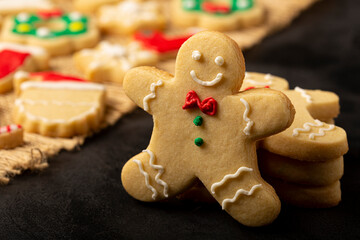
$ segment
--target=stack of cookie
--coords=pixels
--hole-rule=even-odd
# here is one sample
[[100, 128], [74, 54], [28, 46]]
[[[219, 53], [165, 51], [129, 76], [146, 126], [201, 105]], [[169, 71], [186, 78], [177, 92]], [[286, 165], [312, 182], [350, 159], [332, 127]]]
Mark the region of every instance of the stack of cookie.
[[337, 95], [331, 92], [316, 90], [306, 90], [296, 87], [295, 90], [288, 90], [288, 85], [285, 80], [268, 74], [248, 73], [244, 81], [243, 89], [255, 87], [268, 87], [274, 89], [280, 90], [287, 95], [295, 107], [296, 112], [293, 124], [287, 129], [280, 133], [269, 137], [261, 141], [259, 145], [258, 156], [259, 166], [262, 174], [272, 185], [281, 199], [294, 205], [305, 207], [329, 207], [337, 205], [341, 201], [340, 179], [343, 174], [343, 156], [348, 149], [346, 133], [343, 129], [332, 124], [339, 113], [339, 99]]

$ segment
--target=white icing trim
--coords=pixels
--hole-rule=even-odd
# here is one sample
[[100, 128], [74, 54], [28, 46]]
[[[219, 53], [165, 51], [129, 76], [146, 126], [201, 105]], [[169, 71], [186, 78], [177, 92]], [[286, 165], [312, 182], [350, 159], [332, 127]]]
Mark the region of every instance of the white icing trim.
[[308, 123], [310, 122], [304, 123], [303, 128], [297, 128], [293, 129], [293, 132], [294, 133], [291, 135], [295, 137], [299, 135], [299, 131], [303, 132], [307, 132], [311, 131], [311, 126], [314, 127], [319, 127], [323, 126], [323, 123], [321, 121], [317, 120], [315, 120], [315, 123]]
[[65, 81], [54, 82], [48, 81], [50, 82], [34, 81], [30, 81], [22, 83], [20, 87], [22, 91], [23, 90], [30, 88], [38, 88], [57, 89], [61, 89], [82, 90], [96, 90], [101, 91], [106, 90], [104, 86], [100, 84], [83, 82], [74, 82], [63, 80]]
[[25, 71], [21, 70], [17, 71], [14, 75], [14, 79], [21, 79], [25, 78], [25, 79], [29, 78], [29, 73]]
[[20, 22], [25, 22], [29, 20], [30, 16], [28, 13], [23, 12], [19, 13], [16, 17], [16, 19]]
[[305, 98], [308, 103], [312, 103], [312, 97], [308, 94], [307, 93], [305, 90], [297, 86], [296, 86], [294, 90], [297, 92], [301, 93], [301, 95], [304, 99]]
[[[315, 120], [315, 123], [310, 123], [308, 122], [303, 125], [303, 128], [297, 128], [293, 129], [293, 133], [292, 136], [295, 137], [299, 135], [299, 132], [307, 132], [311, 131], [311, 126], [314, 127], [320, 127], [324, 126], [324, 123], [318, 120]], [[315, 136], [325, 136], [325, 131], [330, 131], [334, 129], [335, 127], [335, 126], [331, 124], [330, 123], [328, 128], [321, 128], [319, 129], [319, 133], [313, 133], [309, 134], [309, 139], [314, 140], [315, 138]]]
[[250, 74], [249, 73], [245, 73], [245, 77], [244, 82], [254, 85], [258, 85], [263, 86], [272, 85], [273, 83], [273, 76], [270, 74], [266, 74], [264, 77], [265, 80], [267, 80], [267, 82], [260, 82], [252, 79], [248, 79], [246, 78], [251, 78]]
[[241, 167], [233, 174], [228, 174], [224, 176], [222, 180], [213, 184], [212, 183], [211, 190], [212, 194], [215, 194], [215, 189], [218, 187], [222, 185], [229, 179], [235, 178], [239, 176], [242, 172], [250, 172], [254, 170], [251, 168], [245, 167]]
[[216, 77], [211, 81], [203, 81], [197, 78], [196, 74], [194, 70], [191, 70], [190, 73], [191, 76], [194, 81], [199, 84], [203, 86], [212, 86], [216, 84], [222, 80], [223, 75], [222, 73], [218, 73]]
[[45, 27], [41, 27], [36, 30], [36, 35], [40, 37], [46, 37], [50, 36], [51, 33], [49, 29]]
[[71, 20], [73, 21], [77, 21], [81, 20], [81, 19], [83, 15], [79, 12], [75, 11], [76, 12], [72, 12], [68, 15]]
[[81, 102], [63, 101], [51, 100], [49, 101], [45, 100], [41, 100], [23, 99], [16, 99], [19, 100], [23, 103], [31, 105], [47, 105], [45, 106], [49, 105], [54, 104], [52, 105], [57, 105], [61, 106], [62, 105], [79, 106], [91, 106], [95, 104], [92, 102]]
[[237, 191], [232, 199], [228, 198], [223, 200], [222, 203], [222, 209], [225, 210], [226, 206], [226, 204], [230, 202], [233, 203], [236, 201], [239, 196], [239, 195], [243, 194], [248, 196], [252, 195], [254, 191], [258, 188], [262, 186], [262, 184], [259, 184], [252, 186], [253, 187], [249, 190], [251, 191], [247, 191], [243, 189], [241, 189], [237, 190]]
[[150, 99], [154, 99], [156, 96], [156, 92], [155, 94], [156, 87], [161, 86], [163, 84], [162, 80], [160, 80], [156, 83], [152, 83], [150, 86], [150, 89], [151, 93], [147, 95], [143, 98], [143, 106], [145, 111], [148, 111], [149, 110], [149, 106], [148, 102]]
[[325, 131], [330, 131], [334, 129], [335, 127], [335, 126], [331, 124], [330, 123], [329, 128], [321, 128], [319, 129], [319, 133], [311, 133], [309, 136], [310, 139], [313, 140], [315, 139], [315, 136], [325, 136]]
[[245, 99], [241, 98], [240, 99], [240, 100], [244, 105], [246, 109], [245, 110], [243, 114], [243, 119], [246, 123], [247, 122], [246, 126], [243, 130], [243, 131], [245, 134], [246, 135], [250, 135], [250, 132], [251, 128], [254, 124], [254, 123], [249, 117], [248, 119], [249, 110], [250, 112], [250, 107], [248, 103]]
[[[16, 130], [21, 129], [17, 126], [19, 125], [13, 124], [6, 126], [0, 127], [0, 134], [9, 133]], [[8, 130], [8, 126], [9, 126], [10, 130], [9, 132]]]
[[27, 103], [25, 102], [29, 100], [21, 99], [16, 99], [15, 102], [15, 107], [16, 105], [19, 109], [19, 113], [24, 113], [28, 119], [30, 119], [34, 121], [39, 121], [49, 123], [64, 123], [68, 122], [70, 123], [86, 117], [92, 114], [95, 114], [100, 107], [100, 105], [98, 104], [96, 104], [88, 110], [78, 115], [67, 120], [63, 119], [53, 119], [51, 120], [44, 117], [37, 116], [28, 112], [25, 111], [25, 108], [23, 103]]
[[163, 193], [166, 198], [168, 197], [168, 184], [160, 178], [164, 171], [164, 167], [161, 165], [155, 165], [154, 163], [155, 157], [152, 151], [146, 149], [141, 152], [145, 152], [148, 153], [150, 157], [149, 161], [149, 165], [154, 169], [158, 170], [158, 172], [156, 176], [155, 175], [155, 180], [158, 184], [163, 186], [164, 187], [164, 191]]
[[217, 56], [215, 59], [215, 64], [219, 66], [222, 66], [224, 64], [224, 60], [222, 56]]
[[46, 55], [46, 51], [43, 47], [24, 45], [7, 42], [0, 42], [0, 51], [6, 49], [15, 51], [20, 52], [31, 53], [29, 54], [37, 56]]
[[156, 189], [152, 186], [149, 183], [149, 174], [143, 170], [142, 164], [140, 160], [135, 159], [131, 160], [136, 163], [138, 165], [140, 173], [144, 176], [145, 180], [145, 184], [149, 190], [150, 189], [153, 192], [152, 197], [155, 200], [158, 194]]
[[194, 50], [192, 53], [192, 59], [196, 61], [200, 60], [201, 56], [201, 54], [198, 50]]

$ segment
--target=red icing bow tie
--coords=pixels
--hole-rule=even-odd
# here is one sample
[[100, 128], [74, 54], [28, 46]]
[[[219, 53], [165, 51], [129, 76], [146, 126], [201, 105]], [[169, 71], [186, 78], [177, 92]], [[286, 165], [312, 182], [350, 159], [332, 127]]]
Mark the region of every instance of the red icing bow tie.
[[201, 101], [195, 91], [192, 90], [188, 92], [186, 96], [185, 103], [182, 107], [184, 109], [194, 108], [194, 107], [198, 106], [201, 111], [206, 114], [212, 116], [216, 113], [216, 109], [217, 103], [215, 99], [211, 97], [209, 97]]

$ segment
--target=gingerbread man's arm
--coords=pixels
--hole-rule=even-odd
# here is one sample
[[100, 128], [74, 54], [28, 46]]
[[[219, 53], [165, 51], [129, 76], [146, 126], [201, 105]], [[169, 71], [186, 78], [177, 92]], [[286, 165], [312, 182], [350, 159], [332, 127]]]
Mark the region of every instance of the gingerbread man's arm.
[[152, 114], [151, 108], [150, 106], [152, 101], [154, 101], [157, 95], [156, 93], [157, 89], [163, 87], [166, 81], [170, 81], [173, 77], [172, 75], [166, 72], [157, 69], [153, 67], [143, 66], [145, 67], [140, 67], [134, 68], [128, 71], [124, 78], [123, 87], [127, 95], [140, 107], [151, 114]]
[[[228, 110], [224, 110], [229, 118], [237, 118], [240, 125], [239, 130], [243, 134], [254, 140], [266, 137], [282, 131], [289, 127], [293, 121], [295, 113], [295, 109], [287, 96], [281, 92], [269, 89], [252, 89], [247, 91], [239, 93], [235, 95], [229, 96], [223, 99], [221, 106], [226, 107], [231, 110], [232, 113], [228, 113]], [[237, 106], [239, 107], [230, 107], [230, 105]]]

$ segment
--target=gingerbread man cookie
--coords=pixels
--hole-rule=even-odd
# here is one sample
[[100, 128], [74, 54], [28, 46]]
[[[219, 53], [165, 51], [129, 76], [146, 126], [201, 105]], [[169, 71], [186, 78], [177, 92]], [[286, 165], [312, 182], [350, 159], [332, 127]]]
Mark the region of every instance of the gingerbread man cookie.
[[26, 132], [38, 133], [42, 135], [53, 137], [71, 137], [77, 135], [85, 135], [99, 128], [105, 109], [105, 89], [103, 85], [88, 82], [79, 78], [57, 74], [52, 72], [32, 73], [27, 74], [23, 72], [16, 78], [20, 83], [18, 91], [19, 95], [15, 101], [14, 114], [14, 120], [16, 124], [21, 124]]
[[0, 127], [0, 149], [9, 149], [14, 148], [22, 144], [23, 142], [23, 130], [21, 126], [21, 125], [12, 124], [10, 125]]
[[342, 156], [348, 151], [348, 147], [346, 133], [343, 129], [332, 124], [328, 124], [322, 121], [334, 118], [339, 114], [339, 98], [335, 93], [318, 90], [306, 90], [296, 86], [295, 90], [286, 90], [282, 92], [287, 95], [294, 105], [296, 112], [295, 118], [293, 124], [286, 130], [278, 134], [265, 139], [261, 142], [261, 147], [271, 152], [284, 156], [300, 160], [311, 161], [323, 161], [327, 159], [333, 159]]
[[[348, 150], [346, 135], [345, 131], [339, 127], [329, 123], [339, 114], [339, 99], [334, 93], [317, 90], [307, 90], [296, 86], [294, 90], [288, 90], [288, 85], [285, 80], [269, 74], [252, 73], [248, 73], [246, 78], [248, 79], [247, 83], [241, 88], [244, 90], [251, 88], [264, 88], [266, 84], [271, 88], [280, 90], [290, 98], [296, 109], [295, 119], [291, 127], [280, 133], [260, 141], [261, 148], [258, 152], [259, 165], [261, 172], [265, 178], [273, 183], [276, 190], [280, 197], [286, 201], [292, 204], [305, 207], [329, 207], [337, 205], [341, 199], [341, 194], [339, 181], [343, 174], [343, 156]], [[294, 196], [296, 191], [302, 196], [301, 199]]]
[[161, 11], [160, 6], [158, 2], [154, 1], [139, 2], [134, 0], [125, 0], [115, 5], [106, 5], [101, 7], [98, 12], [98, 23], [99, 27], [103, 30], [111, 33], [124, 34], [131, 34], [138, 30], [146, 29], [150, 29], [154, 30], [156, 29], [160, 30], [165, 27], [166, 21], [164, 16]]
[[182, 27], [187, 27], [196, 26], [210, 30], [223, 31], [229, 31], [257, 25], [263, 21], [265, 15], [264, 10], [255, 0], [228, 0], [224, 1], [218, 0], [174, 0], [172, 10], [172, 20], [175, 25]]
[[155, 65], [158, 60], [157, 54], [153, 51], [147, 50], [142, 47], [140, 43], [136, 42], [132, 42], [128, 45], [114, 44], [105, 41], [100, 43], [98, 47], [94, 49], [84, 49], [74, 55], [74, 61], [76, 65], [81, 71], [85, 73], [85, 78], [97, 82], [110, 82], [108, 81], [122, 83], [125, 73], [130, 69], [134, 67], [146, 65], [148, 66]]
[[1, 42], [0, 45], [0, 93], [4, 93], [10, 91], [13, 87], [13, 76], [15, 72], [19, 70], [34, 71], [43, 70], [48, 68], [48, 63], [49, 57], [46, 51], [42, 47], [28, 46], [24, 45], [5, 42]]
[[50, 11], [41, 11], [36, 14], [32, 13], [21, 13], [14, 16], [10, 16], [5, 20], [1, 35], [2, 40], [20, 43], [44, 47], [52, 56], [65, 55], [77, 50], [88, 47], [93, 47], [97, 42], [99, 38], [99, 33], [93, 21], [88, 17], [77, 12], [73, 12], [66, 14], [63, 13], [59, 10], [52, 10]]
[[267, 89], [256, 89], [239, 93], [245, 71], [244, 59], [240, 50], [234, 41], [222, 33], [205, 31], [194, 35], [185, 42], [180, 49], [176, 61], [175, 76], [151, 67], [140, 67], [130, 70], [126, 75], [124, 81], [124, 90], [135, 103], [153, 116], [154, 122], [153, 133], [148, 147], [141, 153], [130, 159], [125, 165], [122, 171], [122, 182], [125, 189], [131, 196], [142, 201], [155, 201], [174, 196], [187, 189], [198, 178], [224, 209], [239, 222], [249, 226], [259, 226], [271, 223], [277, 216], [280, 210], [280, 202], [271, 186], [262, 179], [257, 167], [256, 148], [256, 140], [279, 132], [290, 126], [293, 119], [294, 110], [288, 98], [280, 92]]

